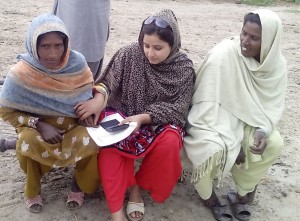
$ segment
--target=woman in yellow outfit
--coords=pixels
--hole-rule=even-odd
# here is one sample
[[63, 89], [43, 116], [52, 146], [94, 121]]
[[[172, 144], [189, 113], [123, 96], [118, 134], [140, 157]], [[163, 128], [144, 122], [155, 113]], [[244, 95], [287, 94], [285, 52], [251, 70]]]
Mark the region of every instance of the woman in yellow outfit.
[[[16, 146], [17, 157], [20, 162], [20, 166], [26, 175], [25, 194], [25, 206], [32, 212], [41, 212], [43, 205], [41, 195], [40, 181], [42, 176], [53, 168], [65, 167], [72, 164], [76, 164], [74, 176], [68, 196], [67, 207], [71, 209], [81, 206], [84, 198], [84, 193], [94, 193], [99, 183], [97, 160], [98, 147], [90, 137], [84, 125], [91, 123], [91, 117], [81, 123], [76, 117], [74, 110], [75, 105], [79, 102], [88, 100], [93, 97], [93, 88], [101, 91], [101, 86], [94, 87], [93, 76], [83, 56], [79, 53], [70, 49], [68, 34], [62, 21], [53, 14], [47, 13], [34, 18], [29, 28], [25, 45], [27, 52], [18, 56], [19, 62], [9, 71], [1, 91], [0, 102], [0, 117], [15, 127], [18, 134], [18, 138]], [[105, 99], [101, 93], [96, 93], [95, 97]]]

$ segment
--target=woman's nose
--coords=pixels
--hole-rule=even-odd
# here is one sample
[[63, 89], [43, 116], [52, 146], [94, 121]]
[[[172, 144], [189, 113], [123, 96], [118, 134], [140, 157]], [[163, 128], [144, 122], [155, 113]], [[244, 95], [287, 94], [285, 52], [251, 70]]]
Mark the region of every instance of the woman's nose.
[[243, 44], [248, 45], [249, 45], [249, 38], [248, 37], [244, 37], [244, 39], [242, 41]]
[[150, 57], [154, 55], [154, 50], [150, 48], [148, 52], [148, 54]]
[[54, 58], [58, 57], [59, 55], [58, 51], [53, 47], [51, 49], [50, 47], [49, 56], [49, 57]]

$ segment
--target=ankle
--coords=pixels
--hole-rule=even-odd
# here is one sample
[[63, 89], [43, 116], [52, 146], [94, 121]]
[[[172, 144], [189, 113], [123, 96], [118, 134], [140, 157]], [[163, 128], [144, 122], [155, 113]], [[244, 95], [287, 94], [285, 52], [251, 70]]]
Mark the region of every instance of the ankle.
[[142, 203], [143, 202], [141, 194], [141, 188], [137, 185], [135, 185], [131, 187], [129, 191], [130, 193], [129, 197], [129, 201], [138, 203]]
[[220, 202], [215, 192], [214, 191], [213, 189], [211, 196], [207, 199], [206, 200], [201, 198], [204, 205], [208, 207], [214, 207], [220, 204]]
[[247, 194], [244, 196], [239, 195], [239, 193], [237, 193], [236, 196], [236, 202], [240, 204], [247, 204], [249, 200], [248, 198], [248, 194]]
[[120, 209], [120, 210], [116, 212], [111, 214], [112, 221], [128, 221], [126, 217], [125, 216], [124, 211], [123, 213], [123, 208]]
[[71, 191], [74, 192], [82, 192], [80, 188], [77, 183], [75, 176], [72, 178], [71, 187]]

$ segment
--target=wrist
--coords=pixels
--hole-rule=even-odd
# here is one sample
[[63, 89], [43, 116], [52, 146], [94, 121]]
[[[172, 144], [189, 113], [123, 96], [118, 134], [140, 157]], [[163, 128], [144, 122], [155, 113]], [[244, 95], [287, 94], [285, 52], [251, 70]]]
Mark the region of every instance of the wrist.
[[145, 113], [146, 114], [141, 114], [142, 116], [142, 124], [151, 124], [152, 122], [150, 115]]
[[100, 103], [102, 106], [105, 102], [105, 96], [103, 94], [99, 93], [95, 94], [93, 98], [92, 98], [98, 106]]
[[266, 132], [261, 128], [256, 128], [256, 132], [260, 132], [264, 133], [265, 136]]

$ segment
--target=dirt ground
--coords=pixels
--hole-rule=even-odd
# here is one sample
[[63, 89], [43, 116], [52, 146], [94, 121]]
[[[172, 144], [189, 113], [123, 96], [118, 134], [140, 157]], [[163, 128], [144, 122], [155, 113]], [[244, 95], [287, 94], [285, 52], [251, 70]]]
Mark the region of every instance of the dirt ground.
[[[292, 221], [300, 220], [300, 173], [299, 167], [300, 135], [299, 131], [300, 125], [300, 71], [300, 6], [286, 2], [266, 7], [278, 13], [282, 20], [284, 29], [282, 44], [283, 53], [288, 63], [288, 71], [289, 81], [286, 96], [286, 108], [279, 129], [285, 139], [285, 144], [282, 155], [259, 184], [256, 198], [253, 207], [253, 220], [260, 221], [271, 220]], [[111, 4], [111, 29], [106, 52], [105, 65], [117, 49], [130, 42], [136, 41], [142, 20], [152, 13], [164, 8], [169, 8], [173, 10], [178, 18], [182, 39], [182, 48], [194, 62], [196, 70], [204, 56], [214, 45], [227, 36], [239, 34], [244, 14], [259, 7], [242, 4], [235, 4], [235, 0], [217, 1], [170, 0], [160, 1], [132, 0], [121, 1], [113, 0]], [[42, 180], [42, 195], [45, 204], [43, 214], [31, 214], [24, 207], [23, 191], [25, 177], [20, 168], [14, 151], [10, 150], [0, 154], [0, 221], [10, 220], [15, 221], [23, 220], [42, 221], [92, 221], [96, 220], [105, 221], [110, 220], [105, 198], [101, 189], [95, 194], [86, 198], [83, 206], [78, 210], [70, 211], [65, 208], [65, 195], [69, 188], [72, 168], [53, 171]], [[52, 1], [41, 0], [37, 1], [20, 0], [14, 1], [0, 0], [0, 79], [4, 76], [16, 61], [15, 57], [19, 53], [24, 52], [24, 42], [28, 25], [32, 18], [44, 12], [52, 10]], [[183, 221], [214, 220], [210, 212], [202, 204], [198, 195], [187, 178], [184, 182], [178, 183], [172, 196], [163, 204], [154, 203], [147, 193], [143, 194], [146, 210], [144, 221]], [[16, 137], [14, 129], [1, 121], [0, 137]], [[225, 180], [224, 185], [217, 191], [221, 195], [234, 188], [229, 175]]]

